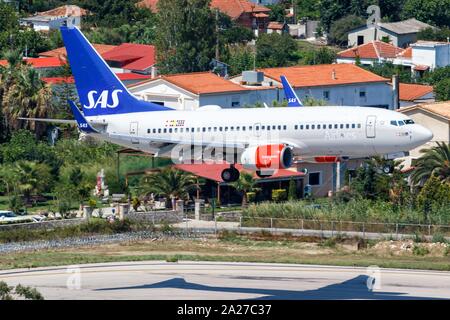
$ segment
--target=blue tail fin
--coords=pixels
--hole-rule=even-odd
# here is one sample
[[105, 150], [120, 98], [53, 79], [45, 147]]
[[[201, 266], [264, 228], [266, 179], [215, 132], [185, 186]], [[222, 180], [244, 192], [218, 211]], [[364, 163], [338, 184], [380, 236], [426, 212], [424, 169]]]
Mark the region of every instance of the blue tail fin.
[[167, 111], [172, 109], [138, 99], [132, 95], [112, 71], [103, 59], [95, 50], [78, 28], [62, 26], [61, 31], [62, 37], [66, 48], [68, 57], [75, 80], [80, 102], [83, 107], [84, 116], [92, 116], [118, 114], [137, 112], [158, 111]]
[[295, 92], [289, 83], [286, 77], [284, 76], [280, 76], [283, 87], [287, 101], [288, 101], [288, 107], [302, 107], [303, 105]]
[[98, 133], [98, 131], [91, 126], [84, 117], [74, 102], [70, 100], [68, 100], [68, 102], [78, 126], [78, 127], [81, 132], [90, 133]]

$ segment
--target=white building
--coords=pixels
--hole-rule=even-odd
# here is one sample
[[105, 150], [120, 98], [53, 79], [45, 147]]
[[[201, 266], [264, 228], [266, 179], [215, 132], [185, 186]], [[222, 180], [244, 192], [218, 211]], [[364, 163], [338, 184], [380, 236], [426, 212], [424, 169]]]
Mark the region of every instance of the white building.
[[350, 47], [357, 46], [368, 43], [375, 40], [379, 40], [392, 43], [395, 46], [405, 48], [410, 44], [417, 41], [417, 33], [422, 30], [429, 28], [433, 28], [432, 26], [412, 18], [407, 20], [397, 22], [385, 23], [379, 23], [377, 28], [373, 25], [365, 25], [351, 30], [348, 34], [348, 44]]
[[411, 67], [412, 71], [418, 73], [428, 70], [432, 71], [433, 70], [440, 67], [444, 67], [450, 65], [450, 42], [422, 41], [418, 41], [402, 52], [393, 62], [395, 64]]
[[151, 80], [145, 81], [129, 86], [129, 90], [139, 98], [173, 108], [179, 110], [195, 110], [201, 107], [211, 105], [218, 105], [224, 108], [252, 106], [259, 102], [260, 103], [266, 102], [271, 104], [274, 100], [278, 101], [279, 91], [282, 89], [271, 86], [263, 87], [246, 87], [227, 80], [209, 72], [201, 72], [185, 74], [165, 75]]
[[59, 29], [63, 25], [71, 25], [79, 27], [81, 26], [81, 20], [82, 16], [86, 15], [87, 11], [77, 6], [71, 5], [66, 5], [44, 12], [40, 12], [33, 16], [19, 19], [22, 26], [27, 26], [31, 27], [36, 31], [42, 31], [47, 32], [51, 30], [55, 30]]
[[[259, 71], [263, 73], [263, 79], [258, 85], [262, 87], [267, 86], [281, 86], [280, 76], [285, 75], [298, 95], [300, 99], [304, 99], [308, 97], [325, 101], [327, 105], [346, 106], [359, 106], [376, 107], [392, 109], [394, 105], [392, 87], [389, 83], [389, 79], [384, 78], [352, 64], [329, 64], [325, 65], [301, 66], [261, 69]], [[245, 79], [242, 75], [231, 79], [237, 83], [245, 83]], [[285, 93], [281, 91], [278, 101], [282, 102]]]

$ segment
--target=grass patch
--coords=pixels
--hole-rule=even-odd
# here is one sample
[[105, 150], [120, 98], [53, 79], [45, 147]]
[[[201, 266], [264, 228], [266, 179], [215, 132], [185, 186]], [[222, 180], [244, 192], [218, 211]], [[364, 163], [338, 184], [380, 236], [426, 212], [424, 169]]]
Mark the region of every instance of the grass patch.
[[417, 256], [424, 256], [430, 253], [430, 252], [426, 247], [415, 245], [413, 249], [413, 254]]

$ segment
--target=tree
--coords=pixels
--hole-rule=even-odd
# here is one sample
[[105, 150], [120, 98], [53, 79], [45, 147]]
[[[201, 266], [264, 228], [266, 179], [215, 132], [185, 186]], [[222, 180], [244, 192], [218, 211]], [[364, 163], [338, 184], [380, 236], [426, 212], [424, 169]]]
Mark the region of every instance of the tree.
[[249, 70], [253, 70], [255, 58], [254, 51], [248, 46], [243, 45], [241, 46], [230, 46], [227, 59], [225, 61], [230, 67], [229, 71], [229, 75], [233, 76], [239, 74], [240, 74], [244, 71]]
[[279, 67], [292, 65], [297, 63], [298, 59], [297, 50], [297, 42], [289, 35], [285, 34], [281, 35], [277, 33], [273, 33], [269, 34], [264, 34], [260, 35], [256, 42], [256, 59], [258, 67]]
[[420, 21], [433, 25], [445, 27], [449, 27], [450, 7], [450, 0], [406, 0], [404, 4], [401, 15], [402, 19], [415, 18]]
[[407, 83], [413, 83], [415, 79], [412, 77], [411, 72], [399, 65], [395, 65], [391, 62], [385, 62], [379, 63], [377, 62], [370, 66], [364, 66], [364, 68], [380, 76], [387, 78], [392, 78], [393, 75], [398, 75], [400, 82]]
[[156, 31], [156, 43], [158, 55], [158, 62], [160, 73], [176, 73], [204, 71], [209, 69], [211, 60], [215, 55], [215, 51], [217, 36], [215, 15], [210, 9], [210, 0], [167, 0], [158, 2], [158, 27]]
[[430, 217], [429, 215], [440, 208], [447, 208], [450, 204], [450, 183], [440, 180], [438, 176], [433, 174], [428, 179], [425, 183], [423, 187], [417, 197], [417, 207], [423, 210], [426, 221], [430, 222], [429, 221]]
[[318, 0], [296, 0], [297, 17], [300, 19], [307, 18], [313, 20], [318, 20], [320, 16], [319, 5], [320, 1]]
[[296, 200], [297, 198], [297, 189], [295, 181], [292, 177], [289, 182], [288, 195], [288, 200], [291, 201]]
[[248, 201], [247, 197], [247, 193], [253, 192], [257, 192], [261, 190], [261, 188], [256, 187], [257, 183], [252, 174], [247, 172], [242, 171], [240, 175], [239, 179], [231, 184], [231, 186], [241, 193], [242, 197], [242, 206], [245, 207]]
[[267, 5], [268, 8], [271, 9], [269, 16], [270, 21], [285, 22], [286, 18], [286, 14], [285, 7], [283, 4], [274, 4], [272, 5]]
[[446, 101], [450, 100], [450, 78], [446, 78], [448, 79], [444, 79], [438, 82], [434, 85], [434, 91], [436, 95], [436, 100], [441, 101]]
[[411, 176], [413, 182], [417, 184], [422, 183], [428, 180], [431, 176], [435, 175], [439, 181], [443, 182], [450, 183], [450, 145], [443, 142], [437, 142], [437, 145], [432, 147], [428, 149], [422, 149], [420, 152], [424, 154], [416, 160], [415, 169]]
[[48, 190], [50, 185], [52, 181], [52, 177], [49, 166], [43, 163], [40, 163], [28, 161], [21, 161], [15, 164], [18, 180], [18, 184], [17, 188], [24, 196], [27, 203], [30, 203], [31, 196], [36, 194], [40, 194], [46, 190]]
[[427, 28], [418, 32], [417, 37], [418, 40], [437, 41], [447, 41], [447, 40], [450, 36], [450, 28], [448, 27], [443, 27], [439, 29], [429, 28]]
[[146, 176], [141, 180], [141, 187], [143, 194], [147, 195], [151, 193], [166, 197], [167, 201], [174, 199], [187, 199], [189, 196], [189, 191], [196, 190], [197, 186], [195, 176], [191, 175], [179, 170], [167, 167], [159, 173]]
[[322, 47], [318, 50], [308, 50], [303, 56], [301, 60], [301, 64], [309, 65], [330, 64], [334, 62], [336, 58], [336, 52], [326, 47]]
[[366, 22], [361, 18], [357, 16], [353, 15], [349, 15], [332, 22], [328, 36], [328, 41], [333, 44], [341, 46], [347, 46], [348, 40], [348, 32], [353, 29], [362, 25]]
[[12, 286], [8, 286], [6, 282], [0, 280], [0, 300], [13, 300], [17, 298], [23, 298], [27, 300], [44, 300], [44, 298], [40, 292], [33, 288], [26, 286], [20, 285], [20, 284], [15, 287]]

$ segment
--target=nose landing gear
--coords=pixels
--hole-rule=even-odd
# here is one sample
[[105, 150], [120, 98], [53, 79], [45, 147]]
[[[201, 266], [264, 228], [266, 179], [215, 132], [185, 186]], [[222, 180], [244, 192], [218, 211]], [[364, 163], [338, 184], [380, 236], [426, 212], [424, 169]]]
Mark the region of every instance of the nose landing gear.
[[221, 177], [224, 182], [234, 182], [238, 180], [240, 176], [240, 174], [238, 170], [236, 169], [234, 165], [230, 165], [230, 168], [224, 169], [221, 174]]

